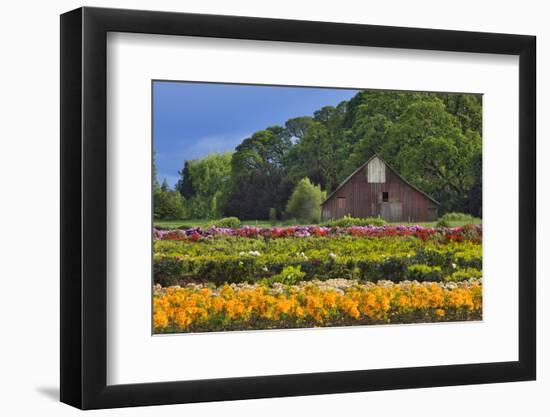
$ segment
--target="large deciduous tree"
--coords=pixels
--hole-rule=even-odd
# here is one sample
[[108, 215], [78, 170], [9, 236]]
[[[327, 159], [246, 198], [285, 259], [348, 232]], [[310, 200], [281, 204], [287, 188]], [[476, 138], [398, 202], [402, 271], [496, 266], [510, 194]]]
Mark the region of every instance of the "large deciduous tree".
[[349, 102], [344, 125], [351, 142], [350, 154], [345, 163], [345, 175], [348, 175], [375, 153], [380, 153], [383, 146], [388, 141], [388, 133], [394, 124], [408, 107], [413, 102], [424, 99], [424, 96], [420, 93], [377, 91], [363, 91], [356, 94]]
[[[305, 178], [330, 193], [352, 172], [374, 154], [378, 153], [410, 182], [427, 192], [442, 203], [442, 211], [463, 211], [479, 216], [481, 212], [481, 143], [482, 125], [481, 96], [468, 94], [376, 91], [360, 91], [352, 98], [337, 105], [323, 107], [310, 116], [300, 116], [288, 120], [284, 127], [274, 126], [256, 132], [237, 146], [233, 156], [208, 155], [203, 159], [185, 162], [176, 188], [186, 201], [186, 205], [193, 217], [216, 217], [223, 213], [245, 219], [267, 219], [270, 212], [284, 212], [291, 193]], [[155, 188], [161, 187], [155, 179]]]
[[312, 124], [313, 120], [310, 116], [302, 116], [290, 119], [285, 123], [285, 128], [290, 138], [299, 141], [303, 138], [309, 127]]
[[285, 173], [285, 167], [284, 162], [286, 154], [292, 145], [291, 138], [287, 130], [279, 126], [273, 126], [255, 133], [237, 146], [231, 163], [232, 173], [231, 190], [225, 208], [225, 213], [232, 216], [236, 216], [242, 219], [267, 219], [269, 215], [269, 209], [274, 208], [279, 212], [283, 210], [290, 188], [284, 181]]
[[320, 185], [324, 190], [333, 190], [345, 176], [344, 168], [349, 154], [350, 144], [343, 127], [346, 111], [347, 102], [342, 102], [336, 107], [326, 106], [314, 113], [314, 117], [309, 124], [300, 139], [289, 152], [285, 161], [287, 168], [287, 180], [294, 185], [304, 177], [308, 177], [313, 182]]
[[232, 152], [226, 152], [224, 153], [213, 153], [208, 155], [201, 159], [196, 160], [186, 161], [184, 168], [180, 173], [181, 178], [178, 184], [180, 193], [186, 193], [189, 197], [185, 200], [189, 215], [193, 218], [216, 218], [221, 216], [224, 205], [225, 206], [230, 188], [231, 180], [231, 166]]
[[412, 103], [392, 126], [388, 133], [388, 138], [381, 150], [382, 155], [406, 178], [441, 202], [443, 211], [469, 211], [468, 200], [469, 193], [475, 182], [474, 162], [481, 152], [481, 139], [478, 133], [469, 129], [465, 133], [458, 118], [447, 111], [444, 102], [436, 96], [428, 100], [423, 100]]

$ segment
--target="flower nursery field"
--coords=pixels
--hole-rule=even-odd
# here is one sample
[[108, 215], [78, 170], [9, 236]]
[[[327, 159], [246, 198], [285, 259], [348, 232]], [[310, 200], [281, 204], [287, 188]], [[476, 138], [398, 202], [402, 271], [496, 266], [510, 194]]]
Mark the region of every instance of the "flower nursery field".
[[154, 333], [193, 332], [284, 328], [476, 320], [482, 318], [482, 225], [470, 225], [456, 228], [427, 228], [419, 226], [376, 226], [333, 227], [303, 226], [285, 227], [193, 228], [173, 230], [154, 230], [154, 264], [153, 323]]

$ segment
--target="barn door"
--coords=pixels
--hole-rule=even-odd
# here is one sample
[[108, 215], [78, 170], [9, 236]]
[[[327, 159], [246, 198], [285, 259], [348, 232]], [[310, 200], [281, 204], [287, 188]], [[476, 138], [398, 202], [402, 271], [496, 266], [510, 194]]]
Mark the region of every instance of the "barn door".
[[343, 217], [348, 214], [349, 210], [347, 204], [346, 198], [344, 197], [338, 197], [336, 200], [336, 214], [335, 218], [338, 219]]
[[381, 217], [387, 221], [392, 222], [398, 222], [402, 220], [402, 203], [398, 202], [384, 202], [380, 204], [380, 213]]

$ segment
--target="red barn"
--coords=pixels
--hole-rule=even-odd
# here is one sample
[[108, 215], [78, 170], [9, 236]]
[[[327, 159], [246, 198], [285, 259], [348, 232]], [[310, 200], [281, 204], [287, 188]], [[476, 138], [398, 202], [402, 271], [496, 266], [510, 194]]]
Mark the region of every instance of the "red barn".
[[348, 177], [330, 194], [322, 204], [322, 220], [338, 219], [347, 216], [359, 218], [372, 217], [380, 217], [390, 222], [420, 222], [433, 221], [438, 218], [438, 210], [440, 203], [407, 181], [402, 177], [379, 156], [375, 154]]

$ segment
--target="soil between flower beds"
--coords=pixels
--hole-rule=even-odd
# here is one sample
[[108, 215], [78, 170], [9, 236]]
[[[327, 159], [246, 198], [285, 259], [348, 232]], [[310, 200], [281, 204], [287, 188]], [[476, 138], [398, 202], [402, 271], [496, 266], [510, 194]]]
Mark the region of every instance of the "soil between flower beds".
[[272, 285], [240, 283], [216, 287], [208, 284], [190, 284], [183, 287], [175, 286], [166, 288], [155, 284], [153, 295], [153, 321], [154, 333], [172, 333], [320, 327], [382, 324], [470, 321], [482, 319], [482, 280], [473, 278], [467, 281], [443, 283], [408, 281], [398, 283], [383, 281], [362, 283], [356, 280], [344, 279], [315, 280], [291, 285], [276, 283]]

